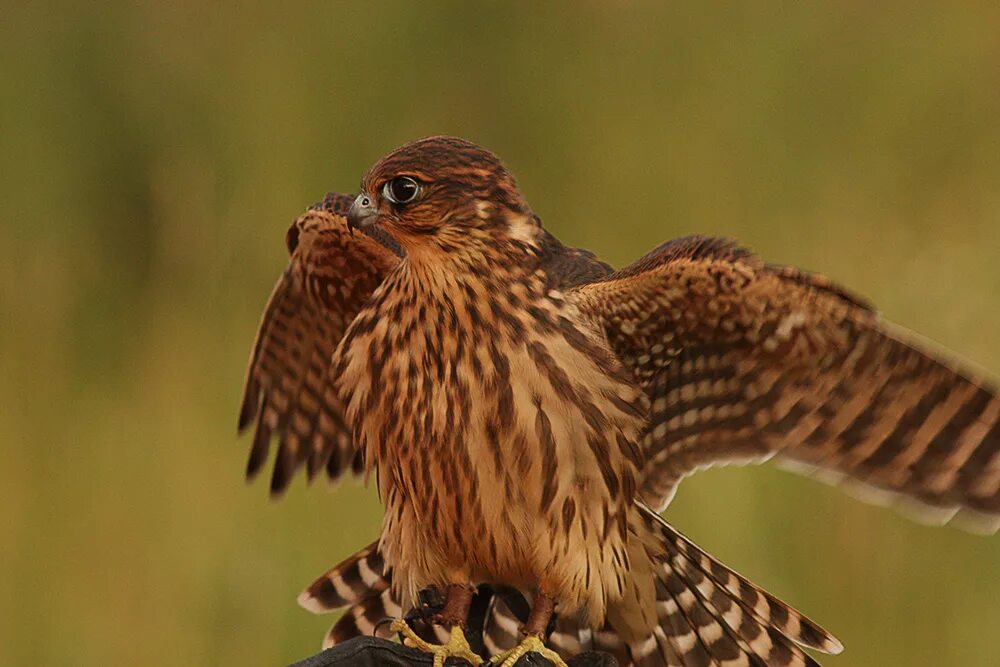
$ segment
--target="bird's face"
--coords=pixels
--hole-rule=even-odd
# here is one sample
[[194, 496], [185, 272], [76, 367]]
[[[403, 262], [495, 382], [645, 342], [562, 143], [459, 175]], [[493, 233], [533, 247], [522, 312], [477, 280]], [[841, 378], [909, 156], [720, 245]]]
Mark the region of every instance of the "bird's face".
[[472, 240], [481, 232], [495, 232], [510, 224], [511, 217], [530, 217], [531, 213], [513, 178], [495, 155], [469, 142], [451, 137], [440, 136], [418, 140], [393, 151], [373, 166], [362, 180], [361, 191], [348, 212], [348, 225], [353, 228], [363, 228], [377, 223], [400, 242], [410, 252], [425, 246], [439, 244], [446, 237], [450, 246]]

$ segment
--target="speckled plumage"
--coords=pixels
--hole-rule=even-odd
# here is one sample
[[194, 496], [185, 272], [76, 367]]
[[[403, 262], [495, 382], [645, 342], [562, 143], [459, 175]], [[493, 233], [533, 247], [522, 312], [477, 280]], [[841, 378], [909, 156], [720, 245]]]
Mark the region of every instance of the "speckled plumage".
[[[315, 582], [301, 599], [313, 611], [349, 608], [327, 641], [369, 630], [374, 617], [408, 608], [420, 588], [463, 584], [515, 587], [531, 598], [540, 592], [558, 600], [559, 619], [550, 644], [566, 655], [587, 647], [613, 651], [625, 665], [815, 664], [799, 645], [831, 653], [841, 649], [834, 637], [704, 553], [658, 517], [682, 477], [712, 463], [780, 458], [922, 503], [943, 517], [957, 514], [995, 532], [1000, 511], [1000, 404], [995, 389], [884, 324], [867, 304], [826, 279], [788, 267], [768, 266], [726, 240], [695, 237], [671, 241], [618, 273], [583, 250], [567, 248], [544, 230], [497, 157], [463, 140], [435, 136], [393, 151], [370, 170], [361, 185], [377, 224], [353, 234], [344, 218], [353, 199], [333, 194], [296, 221], [287, 237], [292, 262], [271, 297], [251, 360], [240, 426], [258, 423], [248, 473], [261, 469], [273, 434], [280, 441], [271, 487], [278, 494], [303, 465], [310, 474], [324, 467], [334, 480], [346, 469], [375, 471], [386, 512], [381, 540]], [[517, 614], [499, 597], [492, 599], [481, 629], [490, 649], [507, 648], [516, 636]], [[401, 175], [419, 183], [419, 195], [404, 205], [391, 202], [382, 187]]]

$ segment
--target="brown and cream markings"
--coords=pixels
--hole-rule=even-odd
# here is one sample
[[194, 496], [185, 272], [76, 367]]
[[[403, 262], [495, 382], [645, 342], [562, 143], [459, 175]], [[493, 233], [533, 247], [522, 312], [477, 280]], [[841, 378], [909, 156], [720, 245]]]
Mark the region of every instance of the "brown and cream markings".
[[[348, 610], [326, 637], [329, 644], [372, 630], [378, 619], [407, 610], [423, 588], [443, 590], [446, 600], [435, 618], [446, 631], [444, 644], [434, 644], [402, 620], [392, 625], [441, 664], [448, 655], [479, 662], [464, 637], [476, 586], [488, 613], [476, 616], [486, 647], [510, 667], [528, 650], [557, 661], [591, 647], [613, 653], [622, 665], [815, 665], [803, 647], [836, 654], [842, 646], [823, 629], [702, 551], [659, 517], [683, 477], [707, 465], [774, 458], [921, 508], [935, 520], [956, 519], [990, 534], [1000, 528], [1000, 399], [994, 386], [884, 321], [865, 302], [821, 276], [765, 263], [728, 241], [694, 236], [670, 241], [617, 273], [584, 250], [566, 247], [545, 231], [496, 155], [460, 139], [433, 136], [392, 151], [367, 173], [358, 196], [331, 195], [293, 223], [286, 240], [292, 259], [264, 314], [248, 373], [240, 426], [257, 425], [247, 474], [260, 470], [275, 436], [279, 444], [271, 487], [279, 494], [299, 468], [335, 479], [346, 470], [375, 472], [386, 511], [380, 540], [319, 578], [299, 599], [311, 611]], [[526, 618], [506, 594], [517, 590], [533, 603]]]
[[[492, 212], [517, 218], [518, 240], [493, 237], [492, 220], [478, 213], [462, 231], [466, 238], [455, 248], [443, 237], [435, 248], [412, 252], [388, 277], [350, 327], [335, 357], [341, 390], [360, 447], [368, 452], [387, 508], [381, 548], [409, 595], [429, 585], [493, 582], [522, 587], [537, 586], [558, 598], [568, 612], [585, 605], [594, 625], [603, 620], [608, 600], [619, 600], [625, 591], [630, 551], [645, 559], [628, 527], [642, 456], [639, 446], [648, 401], [605, 347], [600, 330], [579, 326], [580, 317], [544, 268], [537, 224], [518, 211]], [[501, 274], [481, 269], [494, 263], [515, 268]]]

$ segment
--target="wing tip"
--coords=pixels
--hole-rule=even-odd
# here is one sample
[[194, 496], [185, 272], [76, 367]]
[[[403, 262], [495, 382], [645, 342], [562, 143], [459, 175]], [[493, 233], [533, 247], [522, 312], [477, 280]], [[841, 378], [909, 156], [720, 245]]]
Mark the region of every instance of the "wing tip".
[[800, 618], [800, 631], [798, 637], [790, 637], [790, 639], [803, 646], [831, 655], [838, 655], [844, 651], [844, 645], [838, 638], [818, 624], [797, 611]]
[[256, 479], [268, 459], [270, 443], [270, 432], [262, 432], [260, 427], [258, 427], [258, 432], [255, 436], [247, 461], [245, 472], [245, 479], [249, 483]]
[[244, 483], [248, 486], [252, 485], [258, 478], [263, 465], [259, 463], [255, 463], [251, 459], [248, 463], [244, 473]]
[[273, 500], [281, 497], [289, 487], [291, 480], [295, 473], [296, 467], [291, 459], [291, 454], [286, 446], [282, 443], [276, 456], [272, 472], [269, 488], [270, 495]]
[[960, 504], [935, 504], [906, 494], [898, 490], [884, 488], [857, 478], [850, 477], [845, 473], [821, 467], [810, 462], [787, 458], [776, 458], [777, 467], [786, 471], [807, 476], [821, 482], [844, 490], [848, 496], [874, 506], [891, 508], [898, 514], [921, 525], [936, 527], [948, 525], [976, 535], [991, 536], [1000, 532], [1000, 514], [988, 512]]
[[954, 517], [953, 524], [966, 531], [977, 535], [986, 536], [991, 536], [1000, 532], [1000, 514], [993, 514], [966, 507], [962, 507]]
[[237, 424], [237, 434], [242, 435], [253, 421], [257, 414], [258, 409], [257, 402], [252, 400], [249, 394], [243, 400], [240, 409]]

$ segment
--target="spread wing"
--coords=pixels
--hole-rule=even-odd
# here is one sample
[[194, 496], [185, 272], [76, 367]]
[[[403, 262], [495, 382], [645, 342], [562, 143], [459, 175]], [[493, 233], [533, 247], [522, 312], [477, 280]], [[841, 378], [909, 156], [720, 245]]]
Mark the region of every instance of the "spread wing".
[[573, 293], [581, 308], [602, 326], [613, 349], [646, 390], [651, 402], [651, 417], [645, 438], [647, 459], [642, 494], [653, 507], [661, 510], [669, 501], [679, 480], [697, 469], [721, 463], [767, 459], [773, 455], [836, 480], [850, 482], [893, 500], [907, 499], [944, 521], [959, 513], [975, 527], [994, 533], [1000, 525], [1000, 400], [993, 386], [949, 362], [907, 333], [882, 321], [869, 306], [824, 278], [791, 268], [766, 265], [725, 240], [690, 237], [665, 244], [639, 261], [601, 281], [579, 286]]
[[247, 478], [253, 478], [267, 461], [272, 439], [277, 438], [278, 448], [271, 481], [272, 494], [282, 493], [297, 470], [306, 465], [310, 478], [323, 467], [331, 479], [336, 479], [349, 467], [358, 473], [362, 468], [361, 454], [355, 449], [350, 428], [344, 421], [341, 403], [335, 393], [330, 360], [347, 327], [388, 272], [400, 262], [400, 251], [393, 241], [376, 230], [370, 235], [348, 231], [345, 214], [353, 198], [332, 193], [293, 222], [286, 236], [291, 261], [274, 289], [261, 320], [248, 368], [239, 420], [240, 433], [253, 423], [257, 424], [247, 468]]

